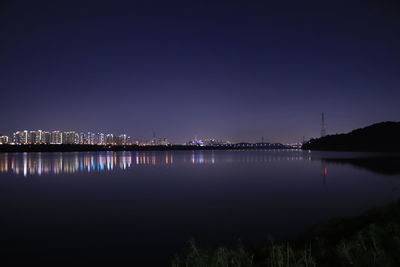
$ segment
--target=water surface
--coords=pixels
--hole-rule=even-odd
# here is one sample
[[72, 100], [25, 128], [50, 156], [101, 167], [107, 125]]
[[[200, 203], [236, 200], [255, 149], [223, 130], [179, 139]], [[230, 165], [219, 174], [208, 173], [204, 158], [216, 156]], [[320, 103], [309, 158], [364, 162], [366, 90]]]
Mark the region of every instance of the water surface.
[[314, 224], [323, 222], [334, 216], [356, 215], [373, 206], [385, 204], [398, 199], [400, 195], [400, 174], [398, 157], [382, 154], [324, 152], [312, 152], [297, 150], [245, 150], [241, 151], [95, 152], [60, 153], [0, 153], [0, 242], [3, 255], [0, 260], [5, 263], [36, 262], [59, 265], [106, 263], [117, 265], [128, 264], [132, 266], [167, 266], [175, 253], [181, 252], [190, 238], [194, 238], [203, 246], [213, 247], [222, 244], [235, 247], [239, 239], [245, 244], [251, 245], [266, 242], [271, 237], [278, 240], [292, 238]]

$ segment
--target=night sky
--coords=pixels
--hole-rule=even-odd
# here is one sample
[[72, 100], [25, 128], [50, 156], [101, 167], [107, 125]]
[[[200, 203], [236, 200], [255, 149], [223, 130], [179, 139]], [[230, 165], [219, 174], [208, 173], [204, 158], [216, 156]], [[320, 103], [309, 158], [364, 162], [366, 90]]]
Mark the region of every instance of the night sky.
[[325, 112], [328, 134], [344, 132], [377, 122], [390, 120], [399, 121], [400, 115], [400, 9], [396, 1], [342, 1], [280, 1], [280, 6], [266, 1], [184, 1], [180, 2], [162, 1], [0, 1], [0, 87], [1, 101], [0, 132], [6, 134], [23, 129], [63, 130], [126, 133], [137, 139], [151, 139], [154, 130], [158, 137], [166, 137], [173, 142], [183, 142], [194, 138], [215, 138], [234, 141], [260, 141], [262, 135], [269, 142], [293, 142], [319, 135], [321, 112]]

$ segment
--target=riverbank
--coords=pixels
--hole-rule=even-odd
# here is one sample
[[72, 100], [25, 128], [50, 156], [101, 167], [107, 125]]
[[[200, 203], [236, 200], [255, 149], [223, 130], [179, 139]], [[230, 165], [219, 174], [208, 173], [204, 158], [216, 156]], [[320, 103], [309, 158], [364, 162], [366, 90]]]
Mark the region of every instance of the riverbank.
[[213, 250], [198, 248], [194, 241], [190, 241], [188, 250], [181, 256], [177, 256], [172, 262], [172, 267], [193, 266], [233, 266], [300, 267], [337, 267], [341, 266], [374, 267], [379, 266], [391, 267], [400, 266], [400, 201], [381, 207], [372, 208], [359, 216], [334, 218], [326, 223], [315, 226], [294, 240], [287, 242], [280, 243], [266, 242], [266, 246], [258, 247], [245, 247], [240, 245], [235, 250], [224, 247]]
[[381, 122], [362, 128], [354, 130], [348, 133], [329, 135], [316, 139], [312, 139], [303, 145], [301, 149], [310, 150], [337, 151], [349, 151], [372, 152], [400, 152], [400, 139], [398, 138], [400, 135], [400, 122]]
[[290, 147], [280, 144], [255, 144], [242, 143], [238, 144], [225, 145], [211, 146], [198, 146], [176, 145], [159, 146], [157, 145], [142, 146], [136, 145], [82, 145], [76, 144], [72, 145], [64, 144], [57, 145], [53, 144], [47, 145], [40, 144], [36, 145], [0, 145], [0, 152], [79, 152], [102, 151], [162, 151], [185, 150], [228, 150], [251, 149], [291, 149]]

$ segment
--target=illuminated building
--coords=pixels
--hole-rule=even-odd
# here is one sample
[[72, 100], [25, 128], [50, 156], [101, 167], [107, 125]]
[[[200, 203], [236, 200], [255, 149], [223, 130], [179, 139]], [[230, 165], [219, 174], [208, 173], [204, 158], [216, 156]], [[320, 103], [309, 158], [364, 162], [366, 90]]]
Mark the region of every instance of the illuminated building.
[[0, 136], [0, 144], [8, 144], [9, 140], [8, 136]]
[[105, 135], [103, 133], [99, 133], [98, 136], [98, 140], [97, 144], [101, 145], [105, 145], [106, 141], [105, 143]]
[[119, 136], [117, 140], [117, 144], [120, 145], [126, 145], [127, 140], [127, 136], [124, 134], [123, 134]]
[[28, 136], [29, 134], [27, 130], [22, 131], [24, 132], [20, 132], [20, 143], [23, 144], [28, 144]]
[[133, 141], [131, 137], [129, 136], [128, 136], [126, 141], [126, 145], [132, 145], [133, 143]]
[[36, 140], [36, 132], [34, 131], [29, 131], [27, 134], [27, 143], [30, 144], [34, 144]]
[[96, 133], [98, 134], [95, 134], [94, 139], [94, 144], [96, 145], [100, 145], [104, 144], [104, 134], [100, 133]]
[[76, 138], [76, 133], [73, 131], [69, 131], [71, 132], [63, 132], [62, 137], [63, 135], [62, 142], [64, 144], [75, 144]]
[[80, 137], [78, 133], [75, 133], [74, 144], [79, 144], [80, 141]]
[[43, 133], [45, 133], [41, 130], [36, 130], [38, 131], [29, 131], [28, 138], [28, 143], [31, 144], [44, 144], [44, 138]]
[[114, 135], [112, 134], [107, 134], [106, 137], [106, 143], [107, 145], [111, 145], [114, 144]]
[[50, 144], [62, 144], [62, 138], [63, 140], [62, 136], [63, 138], [62, 132], [58, 131], [52, 131], [50, 135]]
[[89, 132], [88, 131], [87, 138], [87, 144], [89, 144], [91, 145], [95, 144], [95, 135], [96, 137], [95, 133]]
[[167, 138], [163, 138], [160, 142], [161, 145], [165, 146], [170, 145], [169, 140], [168, 142]]
[[20, 143], [20, 132], [18, 131], [16, 132], [14, 132], [12, 138], [13, 143], [18, 144]]
[[86, 144], [86, 145], [90, 144], [94, 144], [95, 142], [95, 136], [97, 136], [93, 133], [89, 132], [86, 133], [82, 132], [80, 133], [79, 134], [79, 144]]
[[50, 132], [44, 131], [42, 131], [41, 135], [41, 139], [40, 143], [45, 144], [50, 144], [51, 139], [51, 135]]
[[81, 144], [85, 144], [85, 140], [86, 136], [85, 138], [85, 133], [81, 132], [79, 134], [79, 142], [77, 143]]
[[33, 143], [37, 144], [41, 144], [42, 142], [42, 138], [43, 138], [42, 134], [43, 134], [42, 130], [39, 130], [35, 132], [35, 139]]
[[156, 145], [161, 146], [159, 145], [165, 146], [170, 144], [167, 139], [168, 138], [153, 138], [151, 141], [150, 145]]
[[[102, 145], [132, 145], [133, 141], [131, 137], [124, 134], [117, 136], [113, 134], [109, 134], [88, 132], [86, 133], [82, 132], [78, 133], [74, 131], [63, 132], [58, 130], [50, 132], [41, 130], [31, 131], [25, 130], [23, 131], [17, 131], [12, 134], [12, 139], [7, 141], [16, 144], [69, 144]], [[165, 142], [166, 139], [162, 140], [160, 139], [159, 143]]]
[[214, 139], [210, 139], [198, 140], [196, 137], [195, 139], [190, 141], [186, 143], [186, 145], [193, 146], [214, 146], [223, 145], [227, 145], [232, 144], [228, 141], [222, 141]]

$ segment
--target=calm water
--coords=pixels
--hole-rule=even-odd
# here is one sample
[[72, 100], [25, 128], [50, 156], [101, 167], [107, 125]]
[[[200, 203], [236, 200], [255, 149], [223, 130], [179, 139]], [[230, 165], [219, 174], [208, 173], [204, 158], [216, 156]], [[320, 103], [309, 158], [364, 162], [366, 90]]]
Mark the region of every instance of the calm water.
[[52, 265], [94, 263], [121, 265], [128, 263], [132, 266], [167, 266], [175, 253], [181, 252], [190, 238], [195, 238], [202, 246], [235, 245], [240, 238], [245, 245], [267, 242], [269, 235], [276, 239], [291, 238], [316, 223], [324, 222], [333, 216], [344, 215], [356, 215], [373, 206], [385, 204], [398, 199], [400, 195], [400, 166], [386, 155], [359, 153], [336, 153], [275, 150], [271, 151], [187, 151], [165, 152], [91, 152], [69, 153], [16, 153], [0, 154], [0, 240], [2, 255], [0, 261], [9, 263], [38, 262]]

